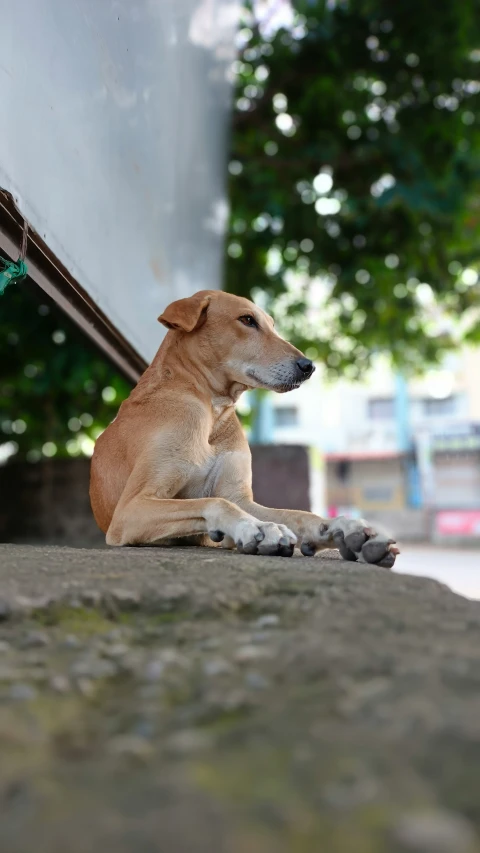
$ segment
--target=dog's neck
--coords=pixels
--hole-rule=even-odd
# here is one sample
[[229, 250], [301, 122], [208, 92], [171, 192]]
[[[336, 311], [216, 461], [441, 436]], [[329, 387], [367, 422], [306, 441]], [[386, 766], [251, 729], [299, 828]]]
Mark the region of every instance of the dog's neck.
[[137, 388], [148, 386], [153, 391], [157, 383], [169, 382], [175, 380], [194, 389], [197, 395], [209, 400], [216, 415], [223, 414], [229, 408], [233, 409], [238, 399], [243, 392], [248, 390], [248, 386], [228, 378], [221, 369], [221, 365], [215, 362], [215, 354], [212, 353], [213, 367], [208, 364], [208, 353], [204, 353], [204, 358], [199, 358], [198, 352], [190, 354], [188, 340], [175, 334], [168, 334], [164, 340], [152, 363], [139, 382]]
[[212, 395], [212, 405], [215, 413], [219, 414], [225, 411], [226, 409], [234, 407], [240, 396], [244, 391], [248, 390], [247, 386], [237, 383], [232, 383], [226, 394], [216, 395]]

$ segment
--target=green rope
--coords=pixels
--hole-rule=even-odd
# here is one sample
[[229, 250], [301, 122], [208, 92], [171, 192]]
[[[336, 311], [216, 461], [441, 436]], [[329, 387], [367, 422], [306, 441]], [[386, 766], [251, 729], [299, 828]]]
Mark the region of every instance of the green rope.
[[13, 281], [22, 281], [27, 275], [27, 265], [23, 259], [19, 258], [17, 262], [9, 261], [0, 256], [0, 268], [4, 267], [0, 272], [0, 296], [2, 296], [7, 286]]

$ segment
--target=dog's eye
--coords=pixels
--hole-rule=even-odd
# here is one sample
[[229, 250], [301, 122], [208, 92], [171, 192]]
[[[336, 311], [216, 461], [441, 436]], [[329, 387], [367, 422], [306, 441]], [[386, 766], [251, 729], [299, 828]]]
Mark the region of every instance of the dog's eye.
[[258, 328], [258, 326], [257, 322], [253, 316], [251, 315], [244, 315], [240, 317], [239, 318], [240, 322], [242, 322], [245, 326]]

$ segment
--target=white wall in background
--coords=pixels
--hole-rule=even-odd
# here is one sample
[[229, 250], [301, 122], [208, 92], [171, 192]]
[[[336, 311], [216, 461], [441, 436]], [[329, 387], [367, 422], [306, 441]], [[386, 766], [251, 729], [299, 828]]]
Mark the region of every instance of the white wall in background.
[[0, 138], [0, 187], [11, 191], [21, 212], [44, 239], [53, 252], [142, 356], [151, 359], [164, 333], [155, 320], [167, 302], [206, 287], [221, 286], [222, 237], [227, 211], [224, 183], [230, 87], [227, 73], [234, 55], [234, 35], [238, 11], [236, 0], [45, 0], [0, 0], [2, 43], [0, 62], [0, 103], [3, 111]]

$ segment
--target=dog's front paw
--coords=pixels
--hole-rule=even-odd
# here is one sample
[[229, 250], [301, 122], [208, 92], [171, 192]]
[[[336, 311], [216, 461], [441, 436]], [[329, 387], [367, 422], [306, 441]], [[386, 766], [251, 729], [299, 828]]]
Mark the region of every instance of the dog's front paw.
[[[239, 552], [244, 554], [277, 555], [284, 557], [292, 557], [297, 538], [285, 525], [245, 518], [237, 523], [232, 537]], [[210, 531], [209, 536], [215, 541], [220, 541], [225, 537], [222, 531]]]
[[396, 557], [400, 552], [394, 540], [387, 535], [377, 531], [365, 521], [360, 519], [350, 519], [343, 516], [339, 516], [321, 525], [316, 541], [303, 541], [301, 547], [302, 553], [306, 556], [312, 556], [318, 548], [330, 545], [337, 548], [344, 559], [351, 561], [359, 561], [377, 565], [389, 569], [393, 567]]

